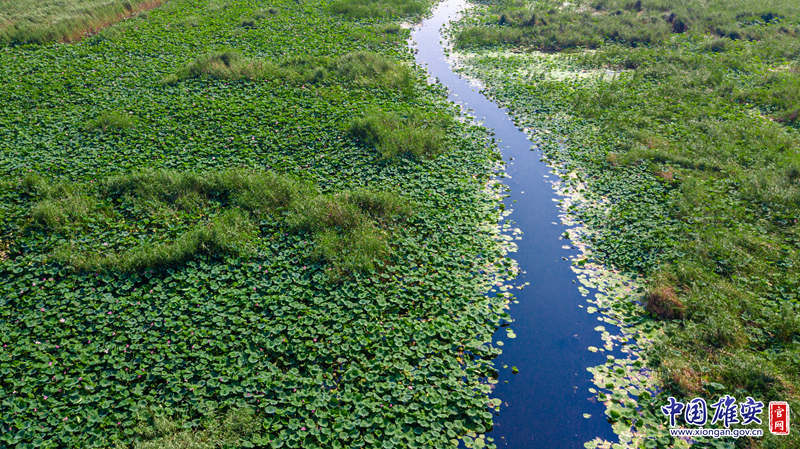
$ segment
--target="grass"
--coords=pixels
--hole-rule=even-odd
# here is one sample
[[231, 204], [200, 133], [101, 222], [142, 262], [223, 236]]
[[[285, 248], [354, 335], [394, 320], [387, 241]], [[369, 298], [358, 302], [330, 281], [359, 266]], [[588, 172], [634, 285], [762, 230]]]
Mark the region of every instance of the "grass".
[[338, 58], [333, 65], [333, 70], [340, 79], [344, 79], [361, 86], [383, 86], [395, 89], [405, 94], [409, 94], [414, 85], [414, 76], [408, 67], [376, 53], [363, 51], [359, 51], [346, 54]]
[[660, 0], [645, 0], [638, 2], [623, 0], [605, 0], [574, 2], [566, 6], [556, 0], [542, 0], [534, 2], [512, 0], [492, 4], [482, 23], [469, 25], [460, 30], [458, 37], [459, 46], [470, 47], [504, 44], [521, 45], [544, 51], [560, 51], [573, 48], [597, 48], [606, 43], [613, 42], [632, 47], [649, 46], [663, 43], [675, 35], [688, 34], [699, 36], [709, 35], [736, 40], [760, 40], [775, 32], [791, 36], [798, 33], [797, 23], [791, 20], [800, 13], [800, 7], [790, 0], [764, 2], [756, 0], [728, 0], [679, 2]]
[[98, 31], [107, 26], [132, 15], [158, 6], [165, 0], [69, 0], [65, 1], [49, 0], [1, 0], [0, 5], [0, 45], [33, 43], [38, 44], [56, 41], [71, 42]]
[[61, 229], [82, 223], [88, 216], [96, 210], [97, 203], [94, 199], [82, 194], [71, 194], [71, 195], [52, 200], [48, 199], [40, 202], [35, 205], [31, 212], [32, 221], [38, 226], [47, 229]]
[[258, 418], [254, 410], [248, 407], [233, 409], [219, 417], [208, 417], [199, 428], [184, 428], [176, 418], [170, 416], [163, 410], [158, 413], [150, 413], [148, 418], [141, 423], [138, 429], [141, 440], [134, 445], [134, 449], [222, 449], [232, 447], [243, 447], [250, 442], [253, 437], [260, 436]]
[[308, 83], [318, 83], [331, 78], [363, 87], [383, 87], [397, 90], [407, 95], [411, 93], [415, 80], [413, 74], [407, 66], [377, 53], [366, 51], [358, 51], [345, 54], [335, 59], [318, 57], [300, 56], [287, 57], [278, 63], [260, 59], [247, 58], [237, 51], [226, 50], [201, 56], [181, 68], [175, 73], [164, 78], [163, 83], [174, 84], [180, 81], [190, 79], [249, 80], [272, 80], [299, 84]]
[[330, 10], [335, 14], [339, 14], [347, 17], [356, 19], [369, 18], [379, 18], [400, 17], [415, 16], [423, 13], [428, 7], [427, 3], [419, 0], [336, 0], [330, 4]]
[[134, 127], [136, 123], [135, 117], [131, 114], [124, 111], [105, 111], [87, 124], [87, 129], [91, 130], [112, 131], [123, 131]]
[[[223, 171], [199, 173], [158, 170], [113, 177], [99, 181], [95, 196], [87, 193], [91, 186], [49, 185], [41, 179], [24, 181], [33, 194], [43, 191], [45, 198], [32, 206], [31, 221], [39, 229], [71, 236], [70, 241], [56, 248], [52, 257], [80, 271], [109, 272], [137, 272], [177, 267], [201, 255], [214, 256], [253, 257], [259, 232], [258, 222], [271, 216], [284, 217], [291, 230], [311, 233], [317, 245], [315, 254], [332, 265], [340, 273], [375, 270], [376, 262], [385, 263], [391, 254], [386, 231], [398, 218], [407, 217], [412, 213], [408, 203], [391, 193], [360, 190], [332, 195], [322, 195], [310, 184], [269, 172], [230, 169]], [[161, 217], [160, 233], [172, 229], [184, 229], [172, 240], [157, 237], [135, 247], [118, 251], [81, 249], [73, 240], [87, 229], [87, 223], [116, 227], [120, 217], [138, 218], [142, 214]], [[192, 225], [192, 217], [201, 217], [201, 222]], [[156, 228], [146, 233], [159, 233]]]
[[448, 142], [446, 136], [448, 121], [442, 116], [426, 114], [416, 111], [404, 116], [397, 112], [376, 110], [367, 112], [364, 116], [352, 120], [349, 127], [349, 134], [365, 145], [375, 147], [384, 160], [406, 155], [410, 155], [418, 159], [432, 158], [446, 151]]
[[[513, 111], [524, 127], [551, 130], [565, 136], [566, 144], [549, 143], [541, 145], [556, 164], [582, 173], [587, 191], [604, 205], [575, 211], [593, 230], [593, 257], [606, 264], [646, 277], [645, 307], [664, 334], [646, 355], [670, 395], [687, 398], [725, 393], [771, 400], [786, 400], [800, 407], [800, 277], [796, 268], [800, 265], [800, 157], [797, 121], [800, 45], [797, 40], [800, 11], [796, 2], [736, 0], [673, 2], [655, 0], [636, 2], [608, 1], [577, 2], [558, 9], [551, 1], [503, 2], [490, 6], [483, 15], [465, 24], [457, 38], [462, 49], [511, 45], [520, 56], [485, 57], [475, 70], [484, 76], [491, 92]], [[540, 68], [523, 77], [524, 52], [534, 50], [563, 53], [537, 56], [563, 65], [562, 70], [612, 72], [614, 76], [552, 80]], [[781, 440], [770, 436], [736, 442], [749, 447], [796, 447], [797, 437]], [[642, 407], [655, 407], [659, 400], [639, 401]]]
[[315, 252], [320, 257], [331, 262], [339, 271], [370, 270], [376, 269], [376, 263], [383, 263], [391, 253], [386, 234], [375, 222], [389, 224], [399, 217], [407, 217], [411, 212], [409, 205], [396, 196], [385, 192], [372, 192], [361, 190], [330, 196], [319, 196], [293, 203], [288, 214], [287, 221], [291, 228], [313, 232], [316, 246]]
[[248, 80], [282, 80], [291, 77], [295, 73], [269, 61], [246, 58], [238, 51], [228, 50], [204, 55], [185, 65], [174, 74], [164, 78], [163, 82], [167, 84], [173, 84], [183, 80], [192, 79]]
[[180, 235], [174, 242], [146, 244], [126, 251], [110, 254], [104, 253], [84, 252], [70, 245], [57, 248], [54, 253], [55, 259], [67, 264], [78, 270], [98, 272], [132, 272], [163, 269], [181, 265], [201, 254], [217, 257], [224, 256], [249, 256], [253, 254], [252, 245], [256, 232], [256, 226], [246, 213], [238, 209], [232, 209], [223, 212], [205, 224], [199, 225]]

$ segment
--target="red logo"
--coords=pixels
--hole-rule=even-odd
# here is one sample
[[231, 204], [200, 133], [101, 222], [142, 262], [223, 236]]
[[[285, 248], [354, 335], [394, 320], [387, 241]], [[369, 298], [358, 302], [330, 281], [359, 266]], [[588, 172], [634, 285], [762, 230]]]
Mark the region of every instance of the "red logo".
[[781, 401], [769, 402], [769, 429], [772, 434], [781, 435], [789, 435], [789, 414], [790, 412], [788, 403]]

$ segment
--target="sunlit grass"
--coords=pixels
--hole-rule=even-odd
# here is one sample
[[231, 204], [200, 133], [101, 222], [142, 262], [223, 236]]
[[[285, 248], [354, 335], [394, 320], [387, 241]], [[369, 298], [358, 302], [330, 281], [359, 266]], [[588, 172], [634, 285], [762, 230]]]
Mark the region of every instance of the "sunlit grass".
[[349, 135], [368, 146], [374, 147], [384, 159], [388, 159], [405, 155], [409, 155], [419, 159], [432, 158], [446, 151], [447, 145], [446, 131], [448, 124], [448, 119], [438, 115], [431, 115], [416, 111], [405, 115], [396, 112], [375, 110], [367, 112], [364, 116], [352, 120], [349, 127]]
[[[160, 170], [129, 174], [100, 180], [94, 187], [45, 183], [41, 178], [25, 181], [33, 195], [44, 197], [31, 208], [30, 220], [36, 230], [71, 237], [54, 250], [53, 258], [80, 271], [138, 272], [181, 265], [201, 254], [216, 257], [250, 257], [258, 251], [259, 222], [267, 217], [284, 222], [291, 231], [309, 234], [316, 244], [315, 255], [330, 263], [340, 272], [373, 270], [391, 254], [386, 232], [397, 220], [410, 216], [411, 209], [408, 203], [392, 193], [361, 190], [322, 195], [309, 183], [270, 172], [231, 169], [222, 171], [199, 173]], [[86, 223], [91, 222], [95, 229], [117, 224], [127, 215], [135, 215], [143, 211], [163, 227], [186, 229], [173, 239], [155, 238], [131, 248], [118, 250], [83, 248], [73, 240], [86, 232]], [[190, 217], [205, 217], [198, 222]]]
[[94, 32], [137, 12], [158, 6], [166, 0], [0, 0], [0, 45], [32, 43], [42, 43], [54, 41], [74, 41], [85, 35]]

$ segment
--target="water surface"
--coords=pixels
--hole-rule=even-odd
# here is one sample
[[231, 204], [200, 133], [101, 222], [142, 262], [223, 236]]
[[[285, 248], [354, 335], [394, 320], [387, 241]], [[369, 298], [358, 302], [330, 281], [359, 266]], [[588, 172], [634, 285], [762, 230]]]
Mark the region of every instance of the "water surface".
[[[525, 134], [515, 126], [508, 113], [483, 95], [465, 79], [454, 73], [444, 54], [442, 27], [459, 16], [468, 6], [464, 0], [444, 0], [435, 9], [432, 16], [412, 31], [412, 43], [417, 50], [416, 61], [426, 67], [430, 75], [447, 88], [449, 99], [461, 105], [494, 134], [507, 165], [506, 170], [510, 178], [503, 181], [511, 190], [505, 204], [514, 212], [506, 219], [524, 232], [518, 251], [512, 255], [522, 270], [517, 282], [532, 284], [516, 292], [518, 303], [512, 304], [510, 313], [514, 320], [512, 327], [518, 337], [509, 341], [503, 328], [497, 331], [494, 340], [504, 340], [503, 353], [495, 362], [501, 373], [493, 395], [504, 402], [493, 429], [488, 435], [494, 437], [498, 446], [519, 449], [533, 448], [554, 449], [583, 447], [583, 443], [597, 437], [615, 441], [611, 428], [604, 416], [604, 406], [594, 401], [588, 389], [593, 386], [586, 368], [604, 362], [605, 356], [588, 352], [587, 346], [603, 346], [599, 335], [594, 329], [599, 323], [596, 316], [589, 314], [578, 305], [586, 305], [586, 299], [580, 295], [575, 275], [566, 259], [578, 252], [562, 248], [569, 242], [560, 238], [566, 228], [560, 222], [552, 184], [555, 177]], [[502, 369], [503, 365], [519, 367], [519, 374], [513, 374], [510, 369]]]

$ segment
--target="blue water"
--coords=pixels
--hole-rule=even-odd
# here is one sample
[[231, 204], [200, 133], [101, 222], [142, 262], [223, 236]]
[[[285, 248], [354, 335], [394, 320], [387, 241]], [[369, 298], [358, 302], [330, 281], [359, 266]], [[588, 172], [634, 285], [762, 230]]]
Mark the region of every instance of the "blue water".
[[[578, 305], [586, 305], [586, 299], [580, 295], [575, 274], [566, 258], [578, 252], [562, 248], [568, 242], [560, 238], [566, 228], [560, 223], [551, 182], [556, 179], [524, 133], [515, 126], [507, 111], [495, 104], [452, 70], [445, 57], [442, 43], [442, 26], [458, 17], [467, 6], [464, 0], [444, 0], [435, 9], [432, 16], [412, 31], [412, 41], [417, 49], [416, 61], [449, 90], [449, 99], [467, 109], [477, 120], [494, 133], [511, 177], [502, 181], [512, 189], [504, 205], [514, 210], [507, 220], [524, 232], [517, 252], [512, 254], [522, 270], [517, 282], [532, 284], [515, 293], [519, 302], [511, 305], [510, 313], [515, 321], [511, 326], [518, 337], [509, 341], [503, 328], [498, 330], [494, 340], [504, 340], [503, 353], [495, 362], [501, 373], [493, 396], [504, 401], [490, 434], [499, 447], [517, 449], [535, 448], [554, 449], [583, 447], [583, 443], [597, 437], [617, 441], [604, 415], [604, 406], [592, 400], [590, 375], [585, 368], [605, 362], [605, 356], [587, 351], [588, 346], [603, 346], [599, 334], [593, 330], [599, 323], [596, 316], [588, 313]], [[519, 374], [513, 374], [510, 369], [501, 369], [503, 365], [519, 367]], [[592, 416], [588, 419], [583, 417], [584, 412]]]

